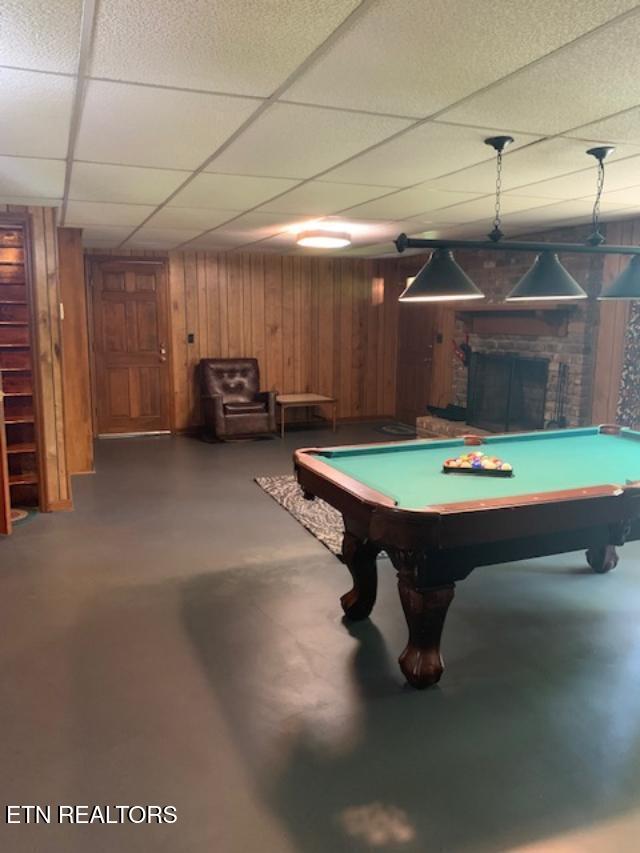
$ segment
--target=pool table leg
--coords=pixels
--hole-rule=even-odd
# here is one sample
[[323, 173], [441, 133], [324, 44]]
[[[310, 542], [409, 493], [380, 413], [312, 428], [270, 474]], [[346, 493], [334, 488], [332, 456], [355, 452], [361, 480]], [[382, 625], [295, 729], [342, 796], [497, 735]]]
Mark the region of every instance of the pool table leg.
[[341, 597], [341, 604], [347, 618], [354, 621], [366, 619], [370, 614], [376, 601], [377, 589], [377, 573], [376, 558], [380, 548], [368, 540], [364, 540], [346, 529], [344, 536], [342, 548], [343, 559], [353, 577], [353, 588]]
[[446, 616], [455, 592], [455, 587], [453, 583], [423, 589], [416, 586], [415, 573], [409, 567], [396, 565], [398, 572], [398, 586], [401, 601], [409, 631], [409, 637], [407, 645], [399, 658], [400, 667], [407, 680], [413, 687], [421, 689], [434, 685], [439, 681], [444, 670], [444, 663], [440, 653], [440, 642]]
[[619, 559], [615, 546], [610, 544], [603, 546], [589, 548], [586, 553], [586, 558], [589, 565], [596, 573], [605, 573], [615, 568]]

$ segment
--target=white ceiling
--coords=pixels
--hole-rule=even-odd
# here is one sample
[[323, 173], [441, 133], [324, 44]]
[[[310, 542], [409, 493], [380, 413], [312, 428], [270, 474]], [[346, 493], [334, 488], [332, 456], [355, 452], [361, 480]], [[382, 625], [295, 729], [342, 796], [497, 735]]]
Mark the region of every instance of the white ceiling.
[[509, 132], [517, 139], [504, 158], [503, 230], [508, 234], [589, 220], [595, 185], [595, 163], [583, 153], [595, 143], [616, 143], [616, 152], [608, 162], [602, 218], [640, 216], [640, 77], [637, 73], [640, 0], [535, 0], [497, 4], [492, 0], [99, 0], [83, 4], [83, 0], [5, 0], [0, 35], [0, 203], [59, 205], [61, 224], [83, 228], [86, 245], [108, 248], [190, 248], [307, 253], [295, 246], [295, 231], [314, 221], [353, 232], [353, 254], [376, 255], [392, 252], [391, 240], [399, 233], [479, 237], [491, 227], [495, 178], [494, 152], [482, 143], [486, 136]]

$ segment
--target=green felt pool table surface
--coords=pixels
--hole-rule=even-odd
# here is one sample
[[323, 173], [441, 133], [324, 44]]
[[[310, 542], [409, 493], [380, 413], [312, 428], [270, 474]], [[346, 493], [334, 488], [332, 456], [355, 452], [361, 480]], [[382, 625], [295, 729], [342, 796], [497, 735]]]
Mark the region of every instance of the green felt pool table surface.
[[[576, 429], [484, 437], [480, 447], [467, 447], [462, 439], [440, 440], [423, 440], [357, 447], [333, 448], [318, 452], [324, 462], [338, 471], [391, 498], [402, 508], [420, 508], [430, 504], [442, 504], [501, 498], [541, 492], [550, 492], [640, 480], [640, 442], [631, 437], [640, 435], [624, 429], [620, 435], [601, 434], [598, 427]], [[514, 477], [506, 478], [442, 473], [442, 466], [445, 460], [473, 450], [494, 455], [513, 466]]]

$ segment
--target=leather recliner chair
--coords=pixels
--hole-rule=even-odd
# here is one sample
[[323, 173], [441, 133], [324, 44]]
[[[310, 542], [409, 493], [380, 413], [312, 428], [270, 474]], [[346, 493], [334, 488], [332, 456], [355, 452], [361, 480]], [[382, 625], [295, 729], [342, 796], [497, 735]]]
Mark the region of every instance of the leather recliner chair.
[[276, 432], [275, 406], [276, 396], [275, 392], [260, 392], [260, 383], [258, 361], [254, 358], [210, 358], [200, 360], [200, 378], [202, 407], [206, 432], [220, 439], [263, 434]]

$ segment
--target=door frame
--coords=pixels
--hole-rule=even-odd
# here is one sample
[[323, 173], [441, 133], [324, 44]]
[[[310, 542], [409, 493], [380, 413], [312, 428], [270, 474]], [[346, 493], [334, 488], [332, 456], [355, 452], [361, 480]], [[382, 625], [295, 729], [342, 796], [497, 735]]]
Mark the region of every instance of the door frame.
[[[92, 279], [92, 266], [93, 262], [102, 263], [134, 263], [161, 267], [164, 278], [167, 307], [167, 368], [169, 373], [168, 390], [169, 430], [172, 435], [176, 432], [175, 405], [173, 348], [172, 341], [171, 304], [169, 292], [169, 273], [167, 257], [153, 258], [132, 255], [102, 254], [85, 253], [85, 279], [88, 338], [90, 357], [90, 379], [92, 430], [94, 439], [99, 437], [97, 403], [97, 380], [95, 350], [95, 321]], [[141, 436], [146, 435], [142, 431]]]

